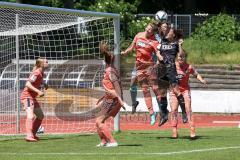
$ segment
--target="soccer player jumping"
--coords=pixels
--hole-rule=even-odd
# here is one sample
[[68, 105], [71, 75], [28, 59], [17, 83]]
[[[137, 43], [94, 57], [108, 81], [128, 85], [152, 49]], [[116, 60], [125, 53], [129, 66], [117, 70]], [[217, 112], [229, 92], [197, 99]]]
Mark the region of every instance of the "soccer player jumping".
[[[170, 88], [177, 97], [177, 99], [182, 110], [182, 115], [183, 123], [187, 123], [188, 121], [187, 115], [186, 112], [184, 98], [179, 89], [179, 87], [178, 82], [176, 78], [177, 74], [175, 62], [175, 59], [177, 55], [177, 53], [182, 54], [183, 54], [182, 43], [183, 43], [182, 34], [177, 30], [173, 28], [168, 24], [168, 31], [166, 35], [162, 40], [161, 44], [159, 46], [159, 50], [163, 58], [163, 60], [159, 62], [164, 64], [166, 68], [166, 73], [164, 78], [167, 79], [170, 85]], [[160, 121], [159, 126], [163, 125], [168, 119], [168, 112], [166, 104], [165, 106], [161, 106], [162, 115]]]
[[161, 57], [158, 50], [157, 49], [158, 41], [155, 39], [154, 34], [155, 24], [151, 23], [149, 23], [146, 27], [144, 32], [139, 32], [135, 37], [132, 43], [126, 50], [121, 52], [122, 55], [126, 55], [135, 49], [136, 51], [136, 62], [137, 80], [139, 83], [143, 92], [145, 102], [149, 111], [151, 120], [150, 124], [153, 125], [155, 124], [156, 120], [157, 113], [153, 111], [152, 96], [151, 98], [150, 87], [151, 87], [156, 97], [160, 104], [161, 99], [161, 95], [158, 87], [157, 78], [155, 75], [154, 77], [152, 73], [154, 66], [154, 62], [152, 58], [153, 53], [157, 53], [156, 54], [159, 60]]

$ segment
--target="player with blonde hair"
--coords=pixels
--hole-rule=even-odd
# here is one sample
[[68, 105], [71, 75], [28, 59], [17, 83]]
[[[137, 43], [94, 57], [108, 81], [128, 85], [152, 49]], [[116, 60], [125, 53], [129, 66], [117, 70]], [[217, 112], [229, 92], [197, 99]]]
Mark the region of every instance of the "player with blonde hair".
[[133, 41], [132, 43], [126, 50], [121, 52], [122, 55], [125, 55], [129, 53], [135, 49], [136, 51], [136, 62], [137, 80], [139, 83], [143, 92], [144, 97], [146, 105], [149, 111], [151, 120], [150, 124], [153, 125], [155, 124], [156, 120], [157, 113], [153, 111], [152, 97], [150, 91], [150, 86], [156, 96], [158, 102], [159, 101], [161, 100], [161, 97], [157, 82], [157, 76], [152, 73], [154, 66], [153, 55], [155, 52], [159, 60], [160, 59], [160, 55], [158, 49], [157, 51], [157, 46], [159, 45], [158, 41], [155, 39], [154, 35], [154, 31], [156, 27], [156, 25], [152, 23], [149, 23], [146, 27], [144, 32], [140, 32], [135, 36]]
[[[39, 140], [39, 137], [36, 136], [37, 131], [41, 124], [44, 117], [44, 115], [39, 103], [38, 102], [36, 98], [37, 96], [41, 97], [44, 96], [44, 93], [40, 88], [43, 82], [44, 72], [44, 71], [48, 66], [48, 62], [46, 58], [38, 58], [36, 61], [35, 65], [32, 72], [29, 77], [27, 81], [24, 89], [21, 95], [20, 99], [27, 116], [26, 121], [26, 131], [27, 135], [25, 139], [26, 141], [31, 142], [35, 142]], [[49, 87], [45, 84], [44, 85], [46, 90]]]

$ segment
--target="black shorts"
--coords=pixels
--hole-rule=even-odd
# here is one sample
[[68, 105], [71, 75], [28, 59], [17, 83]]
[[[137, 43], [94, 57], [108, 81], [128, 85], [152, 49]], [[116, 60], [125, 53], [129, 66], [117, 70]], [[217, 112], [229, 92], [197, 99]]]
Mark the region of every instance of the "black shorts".
[[170, 63], [168, 64], [162, 64], [158, 65], [160, 66], [158, 70], [158, 75], [159, 83], [163, 82], [164, 81], [170, 82], [168, 83], [171, 85], [176, 85], [178, 84], [177, 75], [176, 67], [175, 63]]

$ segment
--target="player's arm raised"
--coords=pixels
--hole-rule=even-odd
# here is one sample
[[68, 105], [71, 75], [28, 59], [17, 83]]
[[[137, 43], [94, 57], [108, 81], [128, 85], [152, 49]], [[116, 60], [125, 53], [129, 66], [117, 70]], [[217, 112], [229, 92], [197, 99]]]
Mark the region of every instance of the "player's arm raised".
[[182, 38], [178, 40], [179, 50], [179, 55], [183, 55], [184, 53], [182, 46], [182, 45], [184, 41]]
[[126, 55], [130, 52], [132, 52], [136, 45], [136, 41], [137, 37], [136, 35], [133, 41], [129, 47], [124, 51], [121, 52], [121, 55]]
[[49, 87], [47, 83], [43, 83], [44, 88], [46, 91]]

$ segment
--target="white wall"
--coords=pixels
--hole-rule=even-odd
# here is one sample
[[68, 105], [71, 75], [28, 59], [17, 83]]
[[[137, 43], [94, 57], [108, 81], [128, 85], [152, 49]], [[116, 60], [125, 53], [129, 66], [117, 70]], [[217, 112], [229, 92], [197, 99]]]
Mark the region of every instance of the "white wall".
[[[209, 91], [197, 90], [193, 90], [191, 91], [192, 101], [192, 108], [193, 112], [202, 112], [221, 113], [240, 113], [240, 91]], [[137, 111], [141, 111], [144, 112], [148, 111], [143, 97], [142, 91], [140, 91], [139, 90], [137, 99], [140, 103], [138, 107], [137, 106]], [[127, 101], [126, 105], [127, 111], [131, 111], [131, 103], [130, 94], [129, 90], [124, 90], [124, 101]], [[156, 96], [153, 96], [153, 102], [154, 110], [157, 111], [159, 110], [158, 107], [155, 97]], [[170, 107], [168, 104], [168, 108], [170, 109]], [[152, 92], [151, 94], [154, 95]]]

